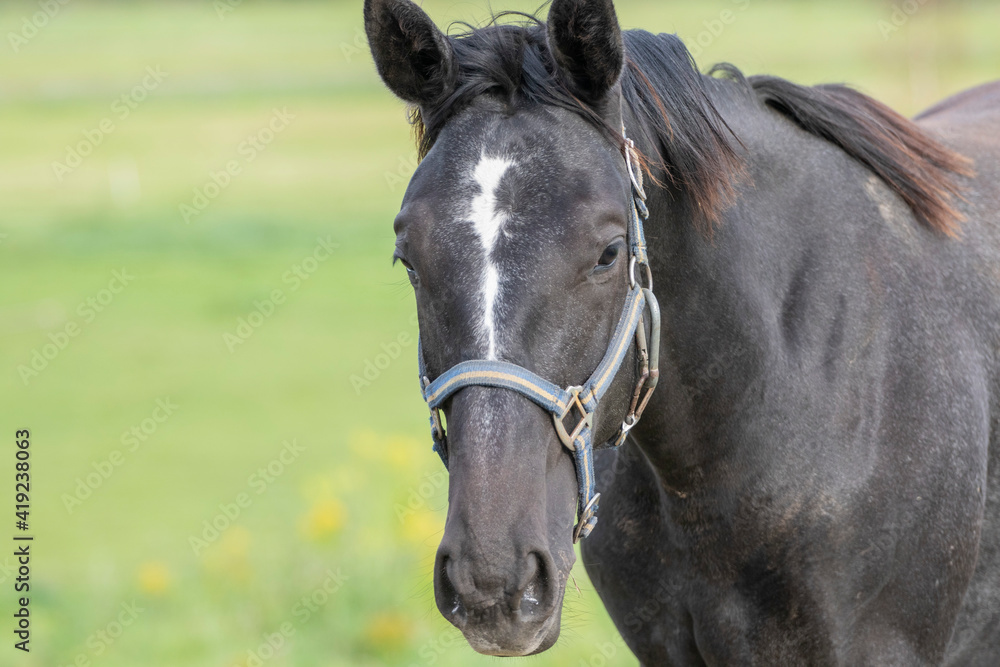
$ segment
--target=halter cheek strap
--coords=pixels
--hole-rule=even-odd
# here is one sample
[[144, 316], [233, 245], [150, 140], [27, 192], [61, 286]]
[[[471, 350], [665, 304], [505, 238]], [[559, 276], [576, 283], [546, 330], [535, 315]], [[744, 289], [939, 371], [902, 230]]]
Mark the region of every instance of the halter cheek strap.
[[[418, 346], [419, 370], [423, 396], [428, 405], [434, 449], [448, 468], [447, 438], [440, 414], [442, 404], [461, 389], [472, 386], [489, 386], [518, 392], [550, 413], [560, 440], [573, 455], [578, 482], [578, 522], [574, 530], [574, 542], [589, 535], [596, 523], [600, 494], [595, 491], [593, 463], [593, 418], [599, 402], [612, 383], [627, 355], [630, 341], [635, 339], [640, 374], [629, 410], [615, 438], [606, 444], [612, 447], [620, 446], [641, 415], [657, 382], [660, 318], [658, 304], [653, 294], [642, 221], [648, 217], [641, 173], [634, 161], [634, 145], [626, 138], [625, 156], [632, 189], [629, 226], [629, 289], [616, 328], [604, 357], [585, 384], [561, 388], [525, 368], [508, 362], [492, 360], [465, 361], [456, 365], [431, 382], [427, 375], [422, 347]], [[649, 311], [651, 336], [648, 346], [642, 317]], [[636, 279], [636, 268], [643, 268], [648, 287], [643, 287]]]

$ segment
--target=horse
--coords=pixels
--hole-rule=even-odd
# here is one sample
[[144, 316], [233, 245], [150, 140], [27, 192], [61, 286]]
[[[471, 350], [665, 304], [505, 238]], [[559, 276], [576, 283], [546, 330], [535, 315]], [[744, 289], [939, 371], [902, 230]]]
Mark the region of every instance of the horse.
[[430, 407], [434, 441], [450, 472], [446, 525], [434, 565], [435, 604], [477, 652], [499, 656], [533, 655], [555, 644], [577, 537], [588, 576], [629, 648], [643, 665], [997, 665], [1000, 656], [1000, 82], [968, 90], [910, 119], [845, 85], [804, 86], [722, 65], [703, 75], [677, 36], [621, 29], [611, 0], [552, 0], [546, 20], [524, 15], [448, 36], [411, 0], [365, 0], [365, 29], [378, 73], [389, 90], [410, 106], [420, 160], [395, 219], [394, 263], [402, 264], [413, 287], [419, 324], [421, 390]]

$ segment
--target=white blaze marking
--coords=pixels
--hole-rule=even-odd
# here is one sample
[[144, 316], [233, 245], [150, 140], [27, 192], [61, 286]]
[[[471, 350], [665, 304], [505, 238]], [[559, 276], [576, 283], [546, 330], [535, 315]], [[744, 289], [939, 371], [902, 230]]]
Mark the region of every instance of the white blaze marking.
[[496, 323], [495, 317], [500, 291], [500, 277], [498, 268], [492, 257], [494, 247], [500, 234], [501, 228], [507, 217], [506, 213], [496, 211], [496, 191], [503, 176], [514, 163], [507, 159], [487, 157], [484, 153], [473, 171], [473, 178], [481, 191], [471, 201], [469, 219], [478, 235], [484, 252], [484, 265], [481, 292], [484, 310], [481, 331], [487, 342], [487, 359], [497, 359]]

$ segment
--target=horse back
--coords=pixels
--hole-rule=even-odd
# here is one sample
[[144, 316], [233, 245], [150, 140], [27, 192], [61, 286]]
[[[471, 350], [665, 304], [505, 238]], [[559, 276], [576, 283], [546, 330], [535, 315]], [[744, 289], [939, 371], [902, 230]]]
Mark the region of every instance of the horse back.
[[1000, 212], [1000, 80], [964, 91], [944, 100], [918, 115], [914, 120], [924, 129], [936, 135], [948, 146], [973, 160], [975, 175], [968, 184], [961, 207], [966, 216], [961, 237], [953, 248], [951, 260], [971, 268], [965, 284], [970, 293], [985, 296], [974, 305], [979, 314], [978, 328], [985, 334], [986, 357], [993, 364], [991, 433], [986, 462], [987, 479], [976, 570], [966, 592], [947, 652], [946, 663], [957, 665], [994, 665], [1000, 650], [1000, 369]]
[[[1000, 127], [1000, 80], [981, 85], [958, 93], [936, 104], [917, 115], [914, 119], [919, 123], [932, 125], [941, 122], [951, 125], [966, 124], [980, 125], [981, 129], [989, 134], [983, 138], [995, 146], [1000, 145], [1000, 136], [997, 132]], [[993, 132], [989, 133], [990, 128]]]

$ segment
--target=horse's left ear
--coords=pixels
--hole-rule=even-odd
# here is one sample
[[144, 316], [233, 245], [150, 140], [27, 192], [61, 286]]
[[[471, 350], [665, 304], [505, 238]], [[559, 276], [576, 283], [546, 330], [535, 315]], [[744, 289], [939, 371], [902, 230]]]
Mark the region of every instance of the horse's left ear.
[[421, 8], [409, 0], [365, 0], [364, 9], [365, 31], [378, 72], [388, 88], [404, 101], [420, 105], [433, 103], [455, 86], [456, 70], [454, 54], [448, 39]]
[[551, 6], [548, 19], [548, 42], [550, 50], [574, 92], [588, 102], [600, 101], [618, 81], [624, 65], [624, 47], [621, 31], [612, 0], [554, 0]]

